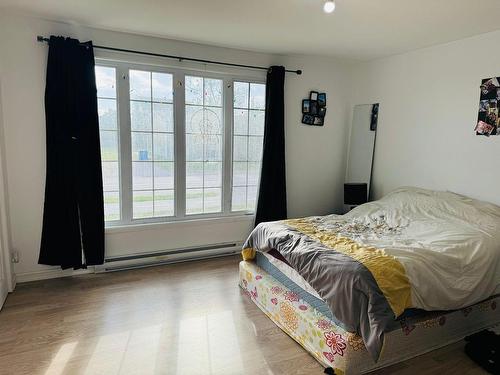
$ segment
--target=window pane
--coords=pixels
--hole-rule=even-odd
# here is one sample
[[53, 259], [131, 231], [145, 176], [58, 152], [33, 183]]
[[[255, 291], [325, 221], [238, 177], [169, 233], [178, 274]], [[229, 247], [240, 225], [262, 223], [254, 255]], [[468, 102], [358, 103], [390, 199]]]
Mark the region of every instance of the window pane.
[[187, 189], [186, 192], [186, 214], [198, 214], [203, 213], [203, 189]]
[[208, 135], [204, 137], [205, 139], [205, 154], [204, 161], [222, 161], [222, 146], [221, 137], [217, 135]]
[[116, 100], [112, 99], [98, 99], [98, 106], [99, 126], [101, 130], [117, 130], [117, 117], [116, 104]]
[[130, 70], [130, 105], [132, 149], [132, 178], [134, 218], [158, 217], [174, 215], [175, 158], [174, 141], [173, 74], [166, 73]]
[[101, 155], [101, 159], [104, 161], [118, 161], [118, 137], [116, 131], [101, 131], [100, 133]]
[[118, 162], [106, 162], [102, 162], [103, 191], [119, 191], [119, 166]]
[[234, 112], [234, 134], [237, 135], [247, 135], [248, 133], [248, 110], [240, 109], [235, 109]]
[[130, 70], [129, 74], [130, 78], [130, 100], [142, 100], [151, 101], [151, 73], [149, 72], [134, 70]]
[[133, 191], [133, 218], [141, 218], [152, 217], [154, 213], [153, 210], [153, 191]]
[[246, 161], [247, 159], [247, 145], [248, 137], [244, 136], [235, 136], [234, 139], [233, 161]]
[[153, 103], [153, 130], [159, 132], [174, 132], [174, 125], [173, 104]]
[[174, 162], [154, 162], [154, 189], [174, 189]]
[[132, 160], [137, 161], [145, 161], [152, 160], [152, 133], [133, 132], [131, 133], [132, 145]]
[[265, 111], [261, 111], [251, 110], [249, 113], [249, 134], [252, 135], [256, 135], [263, 136], [264, 134]]
[[194, 104], [203, 105], [203, 80], [201, 77], [185, 76], [185, 100], [186, 104]]
[[111, 67], [97, 66], [95, 68], [96, 81], [97, 91], [97, 97], [104, 98], [116, 98], [116, 75], [115, 68]]
[[203, 130], [204, 134], [217, 134], [221, 135], [222, 133], [223, 118], [222, 113], [222, 108], [216, 108], [210, 107], [212, 108], [205, 108], [204, 111], [203, 126]]
[[210, 79], [204, 78], [204, 105], [209, 106], [218, 106], [218, 107], [222, 106], [222, 80], [216, 79]]
[[119, 192], [104, 192], [104, 209], [105, 221], [111, 221], [120, 219], [120, 203]]
[[102, 168], [104, 208], [105, 221], [110, 221], [119, 220], [121, 216], [120, 211], [120, 191], [119, 155], [117, 118], [116, 85], [116, 69], [113, 67], [95, 66], [95, 73], [98, 103], [98, 113], [99, 119], [100, 137]]
[[204, 189], [204, 213], [215, 212], [220, 212], [221, 210], [221, 203], [222, 199], [221, 194], [221, 188], [212, 188], [208, 189]]
[[222, 162], [204, 162], [204, 187], [222, 187]]
[[256, 83], [234, 82], [234, 108], [233, 147], [232, 205], [231, 208], [233, 211], [244, 210], [254, 210], [256, 197], [260, 176], [264, 129], [265, 115], [265, 85]]
[[149, 162], [132, 162], [133, 190], [151, 190], [153, 187], [153, 163]]
[[173, 87], [172, 83], [173, 79], [172, 75], [167, 73], [162, 73], [152, 72], [152, 83], [153, 101], [163, 102], [167, 102], [172, 103], [173, 101]]
[[174, 161], [174, 138], [173, 134], [163, 133], [153, 133], [153, 139], [154, 161]]
[[174, 216], [174, 190], [154, 190], [154, 217], [169, 216]]
[[211, 107], [209, 108], [197, 106], [186, 106], [186, 133], [207, 134], [222, 134], [222, 109]]
[[133, 131], [152, 131], [151, 122], [151, 103], [147, 102], [130, 101], [131, 129]]
[[236, 108], [248, 108], [249, 86], [249, 84], [245, 82], [234, 82], [234, 88], [233, 86], [234, 96], [233, 101], [235, 109]]
[[248, 138], [248, 160], [253, 161], [260, 161], [262, 157], [262, 151], [263, 137], [253, 137], [253, 136]]
[[203, 187], [203, 162], [186, 162], [186, 188], [199, 188]]
[[185, 108], [186, 133], [194, 133], [201, 134], [202, 125], [200, 128], [199, 123], [203, 123], [203, 106], [198, 106], [186, 105]]
[[245, 186], [247, 183], [247, 163], [245, 162], [233, 162], [233, 186]]
[[266, 85], [262, 84], [251, 83], [250, 86], [250, 108], [253, 109], [265, 109], [265, 86]]
[[203, 161], [203, 137], [199, 135], [195, 135], [187, 134], [186, 137], [186, 161]]
[[248, 165], [248, 184], [251, 185], [256, 185], [259, 183], [261, 168], [261, 163], [259, 162], [249, 162]]
[[222, 80], [217, 79], [185, 76], [185, 97], [186, 103], [185, 107], [186, 155], [186, 214], [198, 214], [210, 212], [220, 212], [222, 208], [222, 166], [223, 144], [223, 84]]
[[254, 211], [256, 207], [257, 198], [257, 194], [258, 190], [257, 186], [248, 186], [247, 193], [247, 210]]
[[239, 211], [246, 210], [246, 187], [244, 186], [242, 187], [233, 187], [232, 192], [232, 208], [231, 206], [232, 211]]

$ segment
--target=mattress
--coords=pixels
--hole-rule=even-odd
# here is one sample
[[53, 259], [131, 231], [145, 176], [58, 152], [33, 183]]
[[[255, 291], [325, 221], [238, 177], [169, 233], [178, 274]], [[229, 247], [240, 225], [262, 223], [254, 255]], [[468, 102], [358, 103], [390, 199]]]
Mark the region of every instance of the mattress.
[[277, 269], [266, 257], [262, 257], [257, 261], [241, 261], [239, 267], [239, 283], [245, 294], [279, 327], [302, 346], [325, 367], [332, 367], [336, 374], [345, 375], [369, 372], [419, 355], [460, 340], [466, 336], [500, 323], [500, 315], [497, 309], [500, 302], [500, 297], [496, 296], [475, 305], [451, 312], [434, 312], [416, 316], [411, 316], [398, 320], [393, 330], [387, 333], [379, 360], [375, 363], [366, 348], [361, 337], [356, 334], [348, 332], [331, 317], [321, 306], [321, 300], [303, 289]]
[[318, 294], [307, 282], [302, 276], [295, 271], [292, 267], [269, 253], [258, 253], [256, 259], [256, 263], [262, 267], [268, 267], [267, 271], [273, 276], [279, 273], [285, 276], [303, 290], [320, 300], [324, 302]]
[[[269, 253], [256, 253], [255, 264], [265, 271], [275, 279], [284, 285], [290, 290], [298, 295], [302, 299], [310, 304], [310, 305], [333, 321], [339, 326], [345, 329], [344, 324], [333, 315], [326, 303], [308, 283], [289, 265]], [[424, 320], [428, 312], [416, 309], [407, 309], [399, 319], [393, 321], [388, 328], [388, 332], [400, 328], [400, 322], [405, 319], [410, 318]]]
[[299, 296], [302, 300], [306, 301], [319, 312], [335, 322], [340, 326], [343, 324], [335, 318], [324, 301], [319, 297], [312, 287], [292, 268], [286, 264], [271, 255], [262, 253], [258, 253], [255, 260], [255, 264], [265, 271], [271, 276], [285, 286], [289, 290]]

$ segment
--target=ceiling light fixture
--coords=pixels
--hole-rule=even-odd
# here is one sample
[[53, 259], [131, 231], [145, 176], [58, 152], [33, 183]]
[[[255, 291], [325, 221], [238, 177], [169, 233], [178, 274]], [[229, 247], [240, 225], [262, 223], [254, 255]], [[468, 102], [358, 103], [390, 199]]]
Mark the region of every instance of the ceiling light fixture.
[[325, 13], [332, 13], [335, 9], [336, 6], [334, 1], [330, 0], [329, 0], [324, 3], [323, 9]]

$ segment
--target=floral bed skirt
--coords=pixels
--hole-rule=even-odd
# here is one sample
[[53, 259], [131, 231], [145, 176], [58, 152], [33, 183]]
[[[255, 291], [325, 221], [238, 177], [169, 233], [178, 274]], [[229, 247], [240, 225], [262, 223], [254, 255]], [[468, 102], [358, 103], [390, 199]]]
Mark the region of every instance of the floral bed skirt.
[[405, 360], [460, 340], [466, 336], [499, 323], [500, 295], [467, 308], [451, 312], [439, 312], [427, 314], [423, 317], [408, 318], [400, 322], [401, 328], [385, 334], [385, 341], [380, 360], [376, 363], [371, 359], [359, 335], [347, 332], [333, 322], [279, 282], [251, 261], [242, 261], [239, 266], [240, 286], [248, 297], [276, 324], [303, 347], [325, 367], [332, 367], [336, 374], [357, 374], [367, 372]]

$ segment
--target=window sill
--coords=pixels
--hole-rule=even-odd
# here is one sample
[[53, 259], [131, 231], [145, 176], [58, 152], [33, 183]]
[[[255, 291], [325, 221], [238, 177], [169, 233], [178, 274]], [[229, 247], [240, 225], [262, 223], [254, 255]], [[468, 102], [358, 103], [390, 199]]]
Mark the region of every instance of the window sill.
[[255, 216], [254, 214], [242, 214], [238, 215], [204, 218], [198, 218], [170, 221], [141, 223], [121, 224], [106, 226], [105, 231], [106, 234], [152, 230], [158, 230], [163, 228], [184, 227], [189, 226], [193, 227], [198, 226], [203, 226], [213, 224], [221, 224], [239, 222], [246, 222], [252, 224]]

